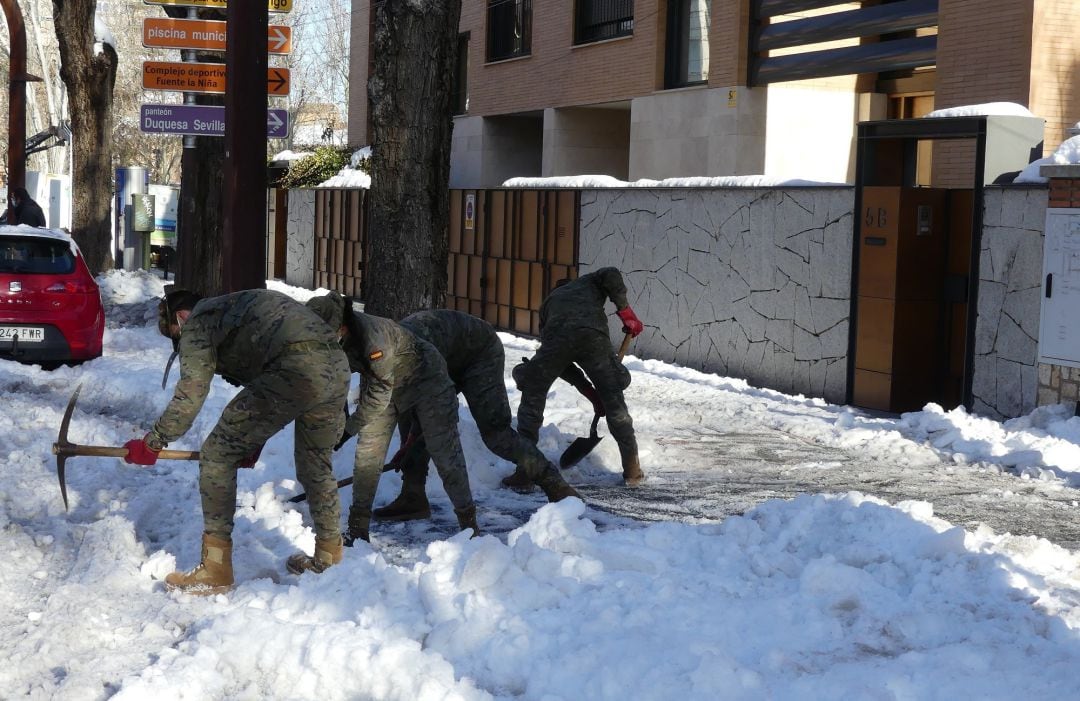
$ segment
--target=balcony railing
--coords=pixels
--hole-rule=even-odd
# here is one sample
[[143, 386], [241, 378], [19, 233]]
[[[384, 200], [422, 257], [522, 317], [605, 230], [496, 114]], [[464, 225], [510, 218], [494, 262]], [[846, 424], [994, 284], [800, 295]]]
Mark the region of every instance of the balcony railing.
[[634, 7], [633, 0], [577, 0], [575, 15], [575, 44], [589, 43], [633, 34], [634, 18]]

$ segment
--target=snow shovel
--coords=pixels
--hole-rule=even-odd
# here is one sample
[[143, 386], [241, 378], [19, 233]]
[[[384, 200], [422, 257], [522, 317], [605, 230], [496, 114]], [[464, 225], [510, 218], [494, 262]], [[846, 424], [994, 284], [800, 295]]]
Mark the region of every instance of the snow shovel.
[[[53, 444], [52, 451], [57, 457], [57, 473], [65, 510], [69, 509], [66, 487], [65, 472], [66, 458], [74, 456], [126, 457], [128, 453], [126, 447], [98, 446], [90, 446], [71, 443], [68, 439], [68, 430], [71, 418], [81, 389], [81, 384], [72, 395], [63, 416], [57, 442]], [[165, 449], [158, 453], [158, 459], [199, 460], [199, 451], [169, 450]]]
[[[577, 437], [560, 457], [559, 464], [562, 469], [566, 469], [576, 464], [592, 451], [604, 436], [598, 435], [597, 429], [601, 415], [597, 412], [592, 420], [589, 437]], [[621, 362], [627, 350], [632, 338], [631, 333], [626, 333], [618, 351], [617, 359]]]

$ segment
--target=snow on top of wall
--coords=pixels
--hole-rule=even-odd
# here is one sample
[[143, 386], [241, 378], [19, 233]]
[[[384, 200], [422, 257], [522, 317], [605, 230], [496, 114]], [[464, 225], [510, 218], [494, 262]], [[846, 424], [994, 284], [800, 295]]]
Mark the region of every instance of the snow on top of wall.
[[928, 118], [984, 116], [1023, 116], [1032, 117], [1036, 116], [1025, 107], [1019, 104], [1011, 102], [994, 102], [988, 103], [947, 108], [932, 111], [923, 117]]
[[1046, 165], [1070, 165], [1080, 163], [1080, 135], [1068, 139], [1060, 144], [1053, 154], [1033, 162], [1026, 166], [1012, 182], [1017, 183], [1046, 183], [1049, 179], [1040, 175], [1040, 167]]
[[313, 155], [313, 153], [308, 151], [294, 151], [286, 149], [274, 155], [271, 160], [276, 161], [295, 161]]
[[579, 175], [542, 178], [526, 177], [517, 177], [506, 180], [502, 186], [517, 188], [698, 188], [803, 186], [848, 187], [845, 183], [828, 182], [776, 177], [763, 175], [670, 178], [662, 180], [642, 179], [630, 182], [605, 175]]
[[337, 174], [316, 186], [318, 188], [350, 188], [369, 189], [371, 184], [371, 179], [370, 175], [358, 169], [354, 169], [350, 167], [344, 167]]

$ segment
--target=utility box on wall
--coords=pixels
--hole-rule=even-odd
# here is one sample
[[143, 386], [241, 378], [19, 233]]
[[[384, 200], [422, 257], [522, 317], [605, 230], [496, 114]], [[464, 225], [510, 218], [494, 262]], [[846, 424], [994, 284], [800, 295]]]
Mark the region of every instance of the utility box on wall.
[[1043, 265], [1043, 285], [1041, 305], [1039, 340], [1039, 363], [1080, 367], [1080, 208], [1049, 208], [1046, 217]]

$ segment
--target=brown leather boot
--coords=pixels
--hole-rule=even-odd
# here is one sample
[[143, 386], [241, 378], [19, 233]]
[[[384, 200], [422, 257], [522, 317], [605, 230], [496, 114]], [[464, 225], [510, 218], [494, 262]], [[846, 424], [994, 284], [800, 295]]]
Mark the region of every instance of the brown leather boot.
[[645, 475], [640, 466], [638, 457], [634, 455], [623, 460], [623, 477], [625, 486], [637, 486], [645, 480]]
[[421, 519], [427, 519], [431, 517], [430, 505], [425, 495], [403, 491], [396, 499], [387, 505], [373, 510], [373, 516], [381, 520], [398, 522]]
[[286, 566], [290, 573], [298, 575], [306, 571], [321, 573], [331, 566], [340, 563], [343, 558], [343, 544], [340, 535], [330, 539], [324, 539], [316, 538], [314, 555], [310, 556], [303, 552], [294, 554], [287, 559]]
[[233, 588], [234, 580], [231, 558], [232, 544], [230, 539], [224, 539], [203, 533], [201, 563], [189, 572], [174, 572], [167, 575], [165, 579], [167, 590], [183, 592], [198, 595], [208, 595], [225, 592]]
[[523, 468], [518, 466], [512, 474], [502, 479], [502, 484], [506, 487], [519, 491], [531, 491], [533, 486], [532, 482]]
[[462, 531], [472, 529], [473, 533], [471, 537], [475, 538], [479, 536], [480, 532], [476, 517], [476, 508], [474, 504], [464, 508], [454, 510], [459, 522], [459, 525]]
[[581, 498], [580, 494], [564, 480], [560, 473], [551, 465], [541, 476], [536, 483], [544, 493], [550, 502], [554, 503], [569, 497], [574, 497]]

